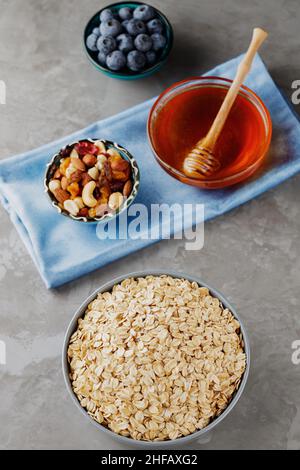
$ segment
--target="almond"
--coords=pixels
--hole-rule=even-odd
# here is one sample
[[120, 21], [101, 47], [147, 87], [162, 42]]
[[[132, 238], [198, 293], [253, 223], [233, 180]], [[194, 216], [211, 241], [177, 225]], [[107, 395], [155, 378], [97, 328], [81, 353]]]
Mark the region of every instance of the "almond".
[[58, 202], [62, 204], [64, 203], [64, 201], [68, 200], [70, 196], [70, 194], [66, 191], [60, 188], [59, 188], [54, 191], [54, 195]]
[[84, 174], [82, 171], [77, 169], [76, 171], [71, 174], [70, 178], [69, 178], [71, 182], [78, 182], [82, 179], [82, 175]]
[[88, 167], [92, 167], [97, 163], [97, 159], [94, 155], [90, 154], [87, 154], [83, 157], [83, 161]]
[[72, 157], [71, 160], [72, 165], [78, 170], [83, 171], [83, 173], [86, 169], [86, 167], [83, 161], [79, 158]]
[[53, 177], [54, 179], [58, 179], [61, 178], [62, 175], [61, 174], [59, 170], [60, 169], [57, 169], [54, 174]]
[[131, 180], [128, 180], [125, 184], [123, 188], [123, 195], [124, 197], [128, 197], [130, 194], [132, 190], [132, 184]]
[[69, 183], [67, 178], [64, 175], [61, 180], [61, 186], [63, 190], [66, 190]]
[[112, 171], [112, 177], [113, 179], [118, 181], [122, 181], [124, 182], [128, 180], [129, 176], [129, 171]]

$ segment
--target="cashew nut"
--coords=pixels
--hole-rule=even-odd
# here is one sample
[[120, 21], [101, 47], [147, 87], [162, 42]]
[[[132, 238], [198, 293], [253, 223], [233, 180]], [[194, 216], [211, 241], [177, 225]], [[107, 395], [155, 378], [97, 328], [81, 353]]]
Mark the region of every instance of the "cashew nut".
[[61, 180], [61, 186], [63, 190], [66, 190], [69, 184], [68, 179], [67, 180], [66, 176], [63, 176]]
[[64, 201], [64, 209], [68, 211], [71, 214], [75, 216], [77, 215], [79, 211], [79, 207], [78, 206], [74, 200], [69, 199]]
[[61, 188], [61, 184], [60, 180], [56, 179], [52, 179], [52, 181], [51, 179], [48, 185], [49, 189], [52, 193], [57, 189], [60, 189]]
[[97, 169], [94, 165], [94, 167], [90, 168], [88, 171], [89, 176], [95, 180], [97, 180], [99, 176], [99, 172], [98, 167]]
[[65, 175], [67, 179], [69, 179], [73, 172], [74, 173], [76, 170], [76, 168], [71, 162], [68, 167], [66, 169]]
[[83, 197], [78, 196], [74, 198], [74, 202], [76, 203], [79, 208], [80, 209], [84, 208], [84, 204], [82, 198]]
[[97, 161], [96, 166], [100, 172], [103, 168], [104, 164], [107, 159], [107, 157], [105, 155], [101, 154], [97, 156]]
[[121, 157], [120, 153], [114, 148], [112, 147], [108, 150], [107, 151], [107, 152], [110, 156], [115, 157], [121, 158]]
[[119, 192], [115, 192], [111, 194], [109, 198], [108, 205], [110, 209], [114, 210], [118, 209], [121, 205], [123, 201], [123, 195]]
[[70, 157], [73, 158], [79, 158], [78, 152], [77, 152], [75, 148], [74, 147], [70, 154]]
[[98, 141], [94, 142], [94, 144], [99, 150], [99, 152], [106, 152], [106, 148], [104, 144], [101, 140], [96, 140]]
[[83, 187], [82, 194], [82, 199], [85, 205], [89, 207], [95, 207], [97, 204], [97, 200], [94, 198], [93, 193], [96, 187], [96, 182], [94, 181], [90, 181]]

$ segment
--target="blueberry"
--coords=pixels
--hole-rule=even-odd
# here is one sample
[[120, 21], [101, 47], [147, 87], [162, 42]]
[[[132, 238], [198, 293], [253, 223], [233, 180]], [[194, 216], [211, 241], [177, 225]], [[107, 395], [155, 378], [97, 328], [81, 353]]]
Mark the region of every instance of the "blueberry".
[[97, 27], [93, 29], [92, 34], [96, 34], [98, 37], [100, 34], [100, 32], [99, 27]]
[[118, 13], [120, 18], [123, 20], [128, 20], [132, 18], [132, 9], [128, 7], [124, 7], [120, 9]]
[[116, 36], [121, 33], [122, 27], [119, 21], [113, 18], [106, 21], [101, 22], [100, 27], [100, 33], [104, 36]]
[[111, 36], [100, 36], [97, 41], [97, 49], [101, 52], [106, 55], [116, 49], [117, 45], [115, 38]]
[[139, 71], [144, 68], [144, 67], [146, 63], [146, 58], [144, 53], [140, 51], [134, 50], [130, 52], [129, 51], [127, 58], [127, 67], [133, 71]]
[[123, 20], [125, 21], [121, 21], [123, 22], [121, 23], [124, 30], [127, 31], [127, 27], [129, 20]]
[[156, 61], [156, 53], [152, 50], [150, 50], [146, 52], [146, 56], [147, 62], [149, 65], [153, 65]]
[[114, 71], [118, 71], [122, 69], [126, 64], [126, 58], [122, 51], [116, 50], [107, 55], [106, 60], [106, 64], [108, 68]]
[[112, 11], [109, 9], [107, 8], [103, 10], [102, 11], [100, 14], [100, 19], [101, 23], [103, 21], [107, 21], [111, 19], [113, 19], [114, 16], [113, 15]]
[[134, 49], [133, 40], [131, 36], [128, 34], [125, 33], [121, 34], [116, 38], [118, 49], [123, 52], [126, 53]]
[[134, 43], [136, 49], [142, 52], [146, 52], [150, 50], [152, 47], [152, 39], [146, 34], [140, 34], [135, 38]]
[[158, 33], [154, 33], [156, 34], [152, 34], [151, 37], [153, 44], [153, 48], [156, 52], [157, 51], [160, 49], [164, 48], [164, 47], [166, 44], [166, 38], [162, 35]]
[[135, 9], [133, 13], [134, 18], [138, 19], [139, 20], [146, 21], [150, 20], [155, 17], [155, 12], [154, 8], [148, 5], [141, 5], [136, 8]]
[[106, 54], [102, 53], [104, 52], [99, 52], [98, 55], [98, 61], [100, 64], [105, 66], [106, 64]]
[[159, 19], [155, 18], [156, 19], [153, 19], [147, 23], [147, 27], [150, 34], [159, 33], [160, 35], [163, 31], [163, 25], [161, 21]]
[[134, 19], [129, 20], [126, 27], [128, 33], [134, 36], [136, 36], [139, 34], [147, 33], [146, 32], [146, 28], [145, 24], [141, 21], [133, 18]]
[[92, 34], [89, 35], [86, 40], [86, 44], [89, 50], [96, 51], [97, 49], [96, 44], [98, 37], [97, 35], [92, 33]]

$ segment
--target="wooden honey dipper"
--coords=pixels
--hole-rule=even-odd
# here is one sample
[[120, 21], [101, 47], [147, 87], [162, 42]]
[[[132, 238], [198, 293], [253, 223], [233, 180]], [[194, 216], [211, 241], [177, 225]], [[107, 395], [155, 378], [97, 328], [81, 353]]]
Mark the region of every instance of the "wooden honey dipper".
[[186, 155], [183, 165], [183, 170], [187, 177], [200, 179], [211, 175], [217, 171], [221, 165], [219, 159], [215, 156], [214, 151], [215, 146], [239, 91], [241, 86], [249, 72], [255, 55], [258, 50], [268, 35], [269, 34], [260, 28], [254, 28], [251, 42], [247, 51], [241, 63], [239, 64], [236, 75], [230, 87], [214, 121], [207, 135], [199, 141], [193, 149]]

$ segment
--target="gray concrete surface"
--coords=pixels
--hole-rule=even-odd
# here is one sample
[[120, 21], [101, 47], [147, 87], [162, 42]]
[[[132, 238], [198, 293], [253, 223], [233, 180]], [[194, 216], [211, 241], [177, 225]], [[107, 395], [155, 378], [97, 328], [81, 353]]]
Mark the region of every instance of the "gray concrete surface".
[[[46, 290], [31, 260], [4, 210], [0, 207], [0, 340], [7, 342], [7, 365], [0, 365], [0, 449], [62, 449], [104, 449], [119, 447], [83, 419], [67, 396], [61, 373], [60, 354], [64, 332], [74, 311], [84, 298], [100, 284], [114, 276], [133, 270], [166, 267], [199, 275], [224, 293], [237, 307], [250, 335], [253, 359], [249, 382], [243, 397], [233, 412], [215, 431], [211, 440], [198, 448], [217, 449], [247, 448], [300, 449], [300, 367], [291, 363], [292, 342], [300, 338], [299, 294], [300, 271], [300, 177], [296, 177], [259, 198], [218, 219], [206, 224], [204, 249], [197, 255], [184, 250], [183, 241], [165, 241], [135, 254], [55, 291]], [[172, 56], [167, 67], [155, 76], [140, 82], [126, 83], [105, 78], [88, 63], [82, 49], [81, 36], [86, 20], [104, 4], [104, 0], [26, 0], [0, 0], [0, 79], [7, 83], [7, 105], [0, 105], [0, 157], [4, 158], [35, 147], [74, 131], [96, 120], [110, 115], [155, 95], [177, 79], [205, 71], [210, 67], [241, 52], [249, 39], [249, 30], [255, 25], [265, 26], [272, 33], [264, 48], [263, 56], [274, 77], [287, 95], [291, 95], [291, 81], [300, 78], [299, 47], [299, 0], [255, 0], [249, 1], [233, 0], [186, 1], [163, 0], [151, 2], [167, 14], [175, 28], [176, 40]]]

